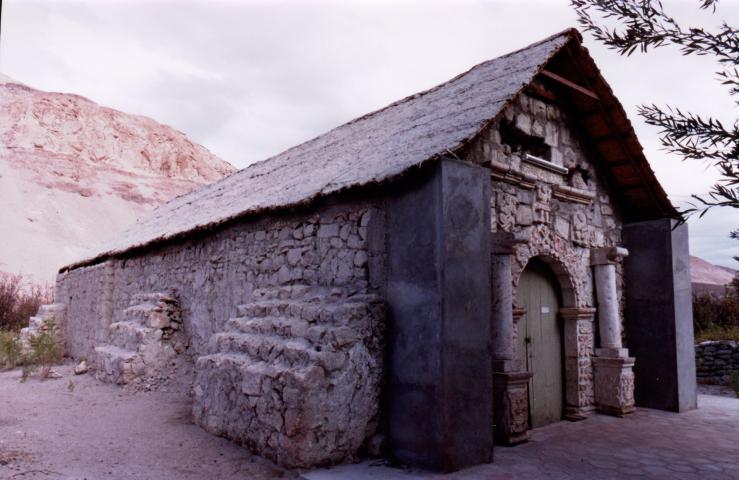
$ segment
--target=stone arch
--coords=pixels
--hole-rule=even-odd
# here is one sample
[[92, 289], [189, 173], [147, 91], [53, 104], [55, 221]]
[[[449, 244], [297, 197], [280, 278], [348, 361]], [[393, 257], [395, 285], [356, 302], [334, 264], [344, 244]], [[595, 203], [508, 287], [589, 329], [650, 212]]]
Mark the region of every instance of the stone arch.
[[562, 308], [575, 308], [581, 305], [580, 301], [582, 296], [578, 289], [572, 272], [560, 255], [554, 252], [544, 252], [546, 253], [532, 252], [530, 248], [527, 255], [520, 255], [521, 251], [519, 251], [517, 256], [518, 266], [513, 273], [513, 291], [517, 293], [517, 288], [520, 277], [527, 265], [533, 260], [540, 260], [548, 266], [557, 279], [562, 297]]
[[570, 273], [564, 263], [552, 255], [544, 254], [540, 254], [529, 258], [524, 268], [534, 260], [538, 260], [546, 264], [550, 269], [557, 279], [562, 297], [562, 308], [572, 308], [577, 306], [577, 293]]
[[[563, 320], [563, 347], [564, 365], [563, 378], [565, 393], [564, 419], [577, 420], [584, 418], [592, 409], [593, 399], [593, 375], [591, 359], [594, 349], [594, 333], [593, 324], [595, 309], [589, 307], [587, 284], [591, 280], [582, 276], [590, 274], [588, 267], [583, 273], [581, 265], [589, 265], [589, 258], [583, 261], [574, 251], [567, 251], [566, 247], [561, 245], [557, 248], [543, 248], [539, 245], [524, 244], [516, 253], [517, 266], [512, 273], [514, 286], [514, 305], [517, 305], [518, 282], [522, 273], [532, 260], [538, 260], [547, 265], [556, 278], [561, 294], [561, 303], [560, 314]], [[518, 321], [525, 311], [517, 307], [518, 314], [514, 320], [514, 332], [518, 333]]]

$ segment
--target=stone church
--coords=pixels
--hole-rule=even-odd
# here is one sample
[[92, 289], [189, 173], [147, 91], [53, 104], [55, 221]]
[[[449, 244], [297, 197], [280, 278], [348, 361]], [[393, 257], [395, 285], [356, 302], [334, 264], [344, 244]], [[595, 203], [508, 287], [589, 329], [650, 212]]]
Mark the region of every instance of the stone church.
[[403, 462], [449, 471], [493, 460], [493, 446], [526, 442], [529, 430], [554, 422], [585, 420], [595, 412], [623, 417], [641, 406], [679, 412], [696, 407], [687, 229], [652, 172], [624, 110], [573, 29], [568, 30], [517, 51], [483, 63], [434, 88], [403, 99], [159, 207], [93, 255], [60, 270], [54, 305], [44, 311], [62, 326], [68, 355], [93, 361], [98, 378], [123, 385], [156, 373], [178, 357], [194, 361], [193, 417], [200, 426], [287, 467], [308, 467], [352, 460], [367, 452], [382, 452]]

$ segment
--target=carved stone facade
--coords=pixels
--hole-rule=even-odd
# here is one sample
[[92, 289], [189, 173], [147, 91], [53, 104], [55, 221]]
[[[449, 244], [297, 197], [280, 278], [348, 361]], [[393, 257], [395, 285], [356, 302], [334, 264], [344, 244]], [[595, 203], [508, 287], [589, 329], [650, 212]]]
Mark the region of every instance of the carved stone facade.
[[581, 420], [594, 409], [594, 377], [592, 359], [594, 352], [594, 317], [596, 310], [592, 308], [564, 308], [559, 311], [564, 321], [564, 362], [566, 379], [574, 379], [578, 381], [566, 381], [565, 390], [565, 418], [571, 420]]
[[[557, 278], [562, 296], [561, 316], [563, 320], [565, 418], [572, 420], [584, 419], [596, 406], [596, 390], [593, 365], [597, 316], [593, 275], [590, 259], [590, 250], [601, 247], [615, 247], [621, 243], [621, 222], [618, 210], [609, 193], [609, 187], [584, 148], [580, 144], [565, 113], [555, 104], [523, 94], [507, 107], [500, 118], [468, 150], [468, 160], [490, 167], [494, 193], [491, 203], [492, 232], [508, 232], [523, 240], [511, 249], [511, 280], [513, 284], [513, 301], [516, 306], [516, 289], [520, 275], [531, 259], [538, 258], [547, 263]], [[503, 399], [518, 398], [515, 409], [495, 414], [502, 431], [496, 436], [500, 443], [518, 443], [526, 437], [515, 429], [528, 422], [528, 406], [521, 408], [520, 394], [527, 392], [510, 381], [512, 377], [525, 374], [525, 366], [496, 373], [497, 408], [503, 406]], [[620, 264], [618, 270], [618, 298], [622, 301], [623, 291]], [[527, 148], [526, 139], [530, 140], [538, 155], [531, 155]], [[513, 408], [514, 402], [509, 401], [504, 408]], [[514, 320], [514, 348], [517, 330]], [[492, 318], [494, 326], [501, 320]]]

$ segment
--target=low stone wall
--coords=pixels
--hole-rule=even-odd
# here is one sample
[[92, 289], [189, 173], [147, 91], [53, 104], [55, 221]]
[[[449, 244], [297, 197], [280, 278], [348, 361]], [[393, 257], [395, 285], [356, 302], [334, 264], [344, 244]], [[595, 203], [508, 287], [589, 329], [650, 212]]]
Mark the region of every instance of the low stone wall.
[[698, 383], [716, 384], [727, 385], [732, 372], [739, 374], [739, 342], [731, 341], [707, 341], [696, 345], [696, 357], [697, 377]]

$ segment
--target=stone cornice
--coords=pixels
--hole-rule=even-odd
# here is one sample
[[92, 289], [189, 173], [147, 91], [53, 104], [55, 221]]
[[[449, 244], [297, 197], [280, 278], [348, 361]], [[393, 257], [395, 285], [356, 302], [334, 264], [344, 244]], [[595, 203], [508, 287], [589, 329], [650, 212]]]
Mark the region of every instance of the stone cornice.
[[595, 197], [595, 193], [586, 190], [580, 189], [566, 185], [554, 185], [553, 190], [553, 196], [561, 200], [590, 205]]
[[597, 310], [596, 308], [586, 307], [575, 307], [571, 308], [561, 308], [559, 311], [562, 316], [565, 320], [575, 320], [592, 321], [594, 320], [594, 316]]

